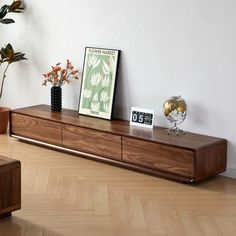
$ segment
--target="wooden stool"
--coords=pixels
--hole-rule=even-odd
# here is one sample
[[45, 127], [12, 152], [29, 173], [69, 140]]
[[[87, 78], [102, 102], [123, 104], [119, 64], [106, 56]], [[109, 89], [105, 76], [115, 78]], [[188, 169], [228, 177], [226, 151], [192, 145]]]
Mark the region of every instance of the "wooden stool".
[[0, 155], [0, 218], [11, 215], [11, 212], [17, 210], [21, 208], [21, 165], [20, 161], [8, 158]]

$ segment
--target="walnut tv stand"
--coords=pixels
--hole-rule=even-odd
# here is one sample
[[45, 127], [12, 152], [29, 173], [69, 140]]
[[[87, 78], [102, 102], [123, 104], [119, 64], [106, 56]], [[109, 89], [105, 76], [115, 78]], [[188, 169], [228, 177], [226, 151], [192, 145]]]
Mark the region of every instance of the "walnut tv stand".
[[130, 126], [128, 121], [118, 120], [109, 121], [81, 115], [76, 111], [64, 109], [60, 112], [51, 112], [50, 106], [44, 105], [35, 106], [12, 110], [10, 117], [10, 135], [17, 138], [39, 144], [52, 147], [64, 151], [68, 151], [79, 154], [105, 162], [150, 174], [183, 182], [197, 182], [220, 173], [226, 170], [227, 148], [227, 140], [188, 132], [184, 135], [179, 137], [166, 135], [164, 128], [156, 127], [152, 129], [148, 129], [132, 126]]

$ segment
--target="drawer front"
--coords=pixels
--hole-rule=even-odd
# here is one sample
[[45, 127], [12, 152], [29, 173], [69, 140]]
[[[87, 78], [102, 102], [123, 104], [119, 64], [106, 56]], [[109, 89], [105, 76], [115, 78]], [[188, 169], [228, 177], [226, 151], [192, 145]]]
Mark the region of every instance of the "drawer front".
[[194, 153], [191, 151], [159, 144], [151, 142], [128, 138], [123, 137], [122, 141], [123, 147], [123, 151], [122, 156], [123, 160], [131, 163], [150, 168], [158, 170], [172, 173], [177, 174], [184, 176], [193, 177], [194, 175]]
[[56, 122], [44, 120], [42, 119], [32, 117], [14, 113], [11, 116], [11, 133], [17, 135], [28, 138], [48, 143], [57, 145], [61, 145], [61, 124]]
[[114, 159], [121, 159], [121, 137], [117, 135], [114, 135], [98, 131], [92, 130], [90, 130], [86, 128], [82, 128], [69, 125], [63, 125], [63, 135], [62, 133], [63, 139], [63, 146], [69, 148], [101, 156], [108, 157]]

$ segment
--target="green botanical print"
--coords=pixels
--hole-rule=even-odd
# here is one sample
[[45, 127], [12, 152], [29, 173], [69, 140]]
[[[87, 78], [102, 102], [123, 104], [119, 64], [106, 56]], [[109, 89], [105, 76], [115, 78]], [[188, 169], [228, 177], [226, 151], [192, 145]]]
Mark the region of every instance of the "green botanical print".
[[85, 78], [83, 92], [82, 104], [82, 108], [88, 109], [95, 112], [103, 112], [108, 113], [110, 109], [110, 103], [113, 80], [113, 74], [115, 57], [110, 55], [106, 56], [107, 55], [102, 55], [88, 54], [86, 65]]

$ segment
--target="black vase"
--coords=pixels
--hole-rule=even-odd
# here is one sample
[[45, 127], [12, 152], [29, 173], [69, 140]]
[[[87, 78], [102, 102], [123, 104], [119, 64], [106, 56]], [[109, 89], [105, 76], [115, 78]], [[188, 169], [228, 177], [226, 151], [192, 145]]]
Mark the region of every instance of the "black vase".
[[62, 90], [60, 86], [53, 86], [51, 89], [51, 111], [61, 111], [62, 109]]

